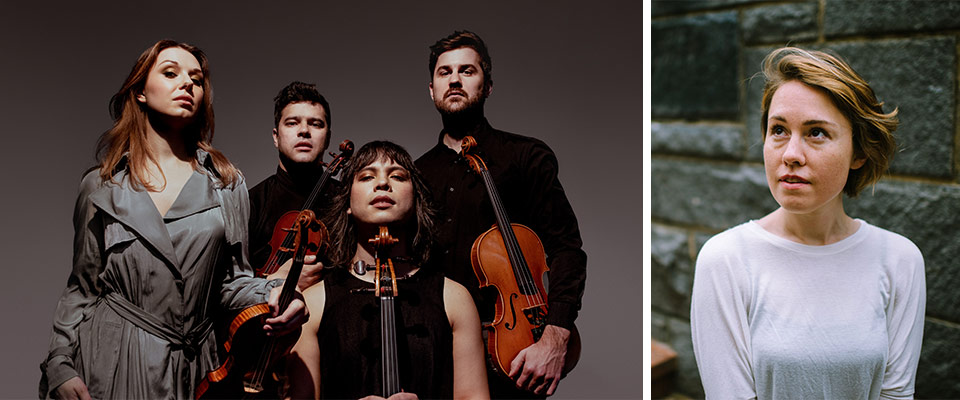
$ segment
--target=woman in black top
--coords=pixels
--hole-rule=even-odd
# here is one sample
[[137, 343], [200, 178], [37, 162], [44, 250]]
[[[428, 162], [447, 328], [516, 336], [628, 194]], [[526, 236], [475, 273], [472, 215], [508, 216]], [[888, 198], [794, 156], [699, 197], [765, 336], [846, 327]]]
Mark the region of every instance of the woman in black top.
[[358, 398], [381, 392], [380, 325], [379, 301], [371, 292], [354, 290], [373, 287], [374, 272], [364, 272], [363, 265], [375, 265], [375, 249], [367, 241], [379, 233], [380, 226], [387, 226], [391, 235], [400, 241], [390, 250], [398, 280], [396, 311], [400, 386], [403, 391], [390, 398], [488, 398], [479, 317], [469, 294], [463, 286], [442, 276], [439, 271], [419, 268], [426, 262], [433, 239], [434, 213], [427, 200], [426, 188], [408, 153], [401, 147], [389, 142], [371, 142], [359, 150], [343, 174], [344, 189], [336, 196], [326, 222], [331, 234], [331, 248], [327, 255], [338, 268], [321, 283], [306, 290], [304, 296], [312, 313], [289, 359], [290, 398]]

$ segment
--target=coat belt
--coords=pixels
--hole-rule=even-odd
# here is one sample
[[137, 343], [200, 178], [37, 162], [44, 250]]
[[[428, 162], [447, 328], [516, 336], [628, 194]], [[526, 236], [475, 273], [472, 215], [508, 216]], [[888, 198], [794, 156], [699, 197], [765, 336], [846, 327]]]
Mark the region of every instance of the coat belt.
[[149, 333], [170, 342], [175, 350], [183, 350], [189, 359], [198, 354], [202, 343], [212, 330], [213, 325], [209, 318], [195, 326], [184, 335], [158, 318], [132, 303], [116, 292], [110, 292], [103, 297], [108, 306], [123, 318]]

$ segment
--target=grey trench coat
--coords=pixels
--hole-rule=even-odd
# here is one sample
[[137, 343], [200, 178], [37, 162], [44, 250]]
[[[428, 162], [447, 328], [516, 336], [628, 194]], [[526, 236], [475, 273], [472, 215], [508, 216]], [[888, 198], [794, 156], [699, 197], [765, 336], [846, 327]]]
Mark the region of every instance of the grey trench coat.
[[212, 316], [227, 310], [235, 310], [266, 301], [269, 291], [280, 282], [255, 278], [247, 260], [247, 224], [249, 205], [246, 185], [242, 180], [231, 188], [222, 186], [206, 152], [198, 150], [198, 159], [205, 172], [194, 171], [167, 214], [161, 216], [146, 191], [133, 189], [123, 162], [112, 182], [102, 182], [96, 169], [82, 179], [74, 215], [74, 247], [73, 268], [56, 309], [48, 357], [41, 365], [40, 398], [49, 397], [49, 391], [76, 375], [82, 378], [93, 398], [156, 399], [193, 398], [195, 387], [206, 373], [218, 366], [216, 341], [210, 328]]

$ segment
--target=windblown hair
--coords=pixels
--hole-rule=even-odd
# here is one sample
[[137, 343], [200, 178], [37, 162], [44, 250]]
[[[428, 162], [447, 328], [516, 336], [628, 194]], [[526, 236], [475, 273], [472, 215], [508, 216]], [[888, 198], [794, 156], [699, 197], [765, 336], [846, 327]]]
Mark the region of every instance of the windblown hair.
[[408, 218], [406, 225], [399, 227], [405, 230], [407, 238], [413, 237], [410, 247], [414, 263], [421, 267], [426, 265], [436, 239], [436, 221], [437, 211], [432, 202], [429, 189], [421, 173], [417, 168], [408, 152], [403, 147], [388, 141], [373, 141], [361, 147], [345, 167], [341, 176], [343, 184], [332, 200], [331, 205], [324, 217], [324, 222], [330, 232], [331, 244], [327, 256], [332, 266], [348, 266], [357, 250], [358, 232], [352, 216], [347, 214], [350, 204], [351, 188], [359, 172], [366, 167], [379, 160], [391, 160], [409, 172], [413, 189], [415, 218]]
[[[165, 39], [157, 42], [142, 53], [118, 92], [111, 97], [110, 104], [111, 115], [114, 120], [113, 127], [102, 134], [97, 143], [97, 156], [101, 180], [105, 182], [113, 179], [116, 169], [126, 153], [131, 184], [153, 190], [162, 189], [148, 184], [147, 167], [149, 161], [158, 166], [156, 158], [150, 151], [147, 141], [148, 107], [137, 101], [136, 97], [143, 92], [147, 78], [157, 59], [160, 52], [167, 48], [176, 47], [182, 48], [192, 54], [200, 64], [203, 76], [202, 85], [204, 94], [193, 120], [181, 133], [184, 137], [184, 141], [190, 150], [201, 149], [208, 152], [218, 177], [224, 186], [231, 186], [240, 180], [240, 172], [223, 154], [213, 148], [212, 143], [214, 131], [214, 114], [212, 102], [213, 91], [208, 61], [204, 53], [198, 48], [188, 44]], [[194, 159], [194, 168], [199, 168]]]
[[298, 81], [294, 81], [282, 89], [274, 99], [275, 106], [274, 111], [275, 122], [274, 127], [279, 126], [283, 109], [288, 105], [292, 103], [304, 102], [317, 103], [323, 108], [326, 115], [326, 124], [330, 132], [332, 125], [332, 117], [330, 107], [328, 101], [319, 92], [315, 85]]
[[786, 47], [772, 51], [763, 61], [763, 71], [766, 82], [762, 99], [762, 115], [761, 122], [764, 138], [767, 132], [769, 108], [774, 94], [785, 82], [798, 81], [810, 86], [824, 90], [832, 100], [834, 104], [851, 123], [852, 129], [854, 158], [867, 160], [861, 168], [850, 170], [843, 192], [855, 198], [863, 188], [878, 181], [888, 168], [896, 149], [893, 133], [899, 125], [897, 108], [887, 114], [883, 112], [882, 105], [867, 82], [840, 58], [823, 52]]
[[439, 40], [430, 47], [429, 66], [429, 73], [432, 80], [438, 59], [442, 53], [460, 48], [465, 47], [474, 49], [480, 56], [480, 66], [483, 73], [484, 81], [484, 89], [488, 92], [493, 83], [492, 70], [492, 61], [488, 50], [480, 36], [470, 31], [463, 30], [461, 31], [456, 31], [444, 38]]

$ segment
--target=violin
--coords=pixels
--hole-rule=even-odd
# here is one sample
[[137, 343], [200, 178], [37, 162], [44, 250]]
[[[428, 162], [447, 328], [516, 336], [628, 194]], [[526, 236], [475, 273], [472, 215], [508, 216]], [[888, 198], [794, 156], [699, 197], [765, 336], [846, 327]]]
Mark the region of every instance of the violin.
[[[258, 394], [264, 391], [264, 384], [274, 362], [289, 352], [300, 336], [298, 331], [279, 337], [266, 336], [263, 330], [264, 320], [270, 317], [271, 312], [268, 304], [262, 303], [244, 309], [230, 324], [224, 347], [228, 353], [226, 360], [218, 369], [210, 372], [198, 385], [195, 391], [195, 398], [229, 398], [236, 399]], [[292, 228], [288, 228], [293, 234], [292, 247], [281, 250], [293, 253], [293, 263], [279, 295], [279, 310], [285, 310], [293, 299], [309, 242], [311, 225], [319, 223], [311, 210], [303, 210]], [[320, 243], [326, 242], [327, 237], [320, 237]], [[321, 233], [326, 234], [325, 228]]]
[[[521, 224], [511, 223], [491, 175], [484, 162], [475, 152], [477, 144], [473, 137], [465, 136], [461, 143], [461, 154], [468, 162], [472, 170], [481, 175], [496, 217], [496, 225], [479, 236], [471, 247], [471, 264], [481, 287], [493, 286], [497, 291], [494, 320], [482, 328], [488, 330], [487, 350], [494, 368], [499, 374], [509, 379], [510, 365], [519, 352], [539, 340], [545, 328], [548, 312], [543, 277], [549, 270], [543, 246], [538, 236], [529, 228]], [[578, 331], [572, 327], [562, 375], [567, 374], [578, 363], [580, 351], [580, 339]]]
[[[291, 258], [292, 253], [289, 249], [297, 247], [290, 245], [295, 241], [296, 231], [291, 229], [298, 221], [301, 213], [311, 209], [315, 206], [320, 194], [332, 175], [336, 175], [339, 169], [349, 160], [354, 150], [354, 144], [349, 140], [345, 140], [339, 145], [340, 154], [329, 153], [333, 158], [326, 168], [300, 211], [288, 211], [279, 218], [275, 226], [274, 232], [269, 242], [270, 248], [274, 250], [264, 265], [259, 267], [255, 267], [256, 276], [267, 276], [277, 271], [285, 262]], [[317, 255], [321, 246], [322, 239], [327, 237], [324, 226], [319, 223], [310, 226], [306, 255]]]

